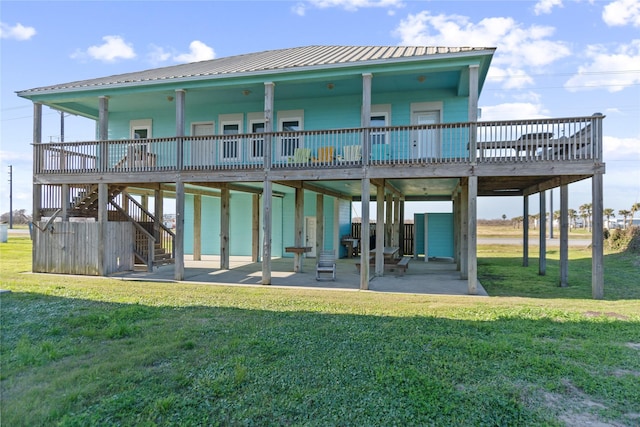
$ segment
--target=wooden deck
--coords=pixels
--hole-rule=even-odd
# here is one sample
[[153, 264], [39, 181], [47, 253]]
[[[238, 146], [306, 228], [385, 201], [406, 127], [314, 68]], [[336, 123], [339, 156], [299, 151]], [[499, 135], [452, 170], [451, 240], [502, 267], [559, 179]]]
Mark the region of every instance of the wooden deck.
[[600, 162], [602, 149], [601, 124], [603, 115], [579, 118], [405, 126], [249, 134], [228, 136], [220, 135], [127, 140], [96, 141], [34, 144], [34, 174], [45, 181], [52, 175], [81, 176], [100, 176], [109, 180], [167, 182], [176, 174], [198, 177], [215, 171], [224, 173], [226, 181], [236, 181], [240, 178], [263, 180], [265, 171], [269, 171], [275, 179], [311, 179], [324, 176], [339, 179], [359, 178], [358, 170], [365, 166], [377, 170], [380, 177], [398, 177], [415, 175], [417, 167], [421, 175], [428, 176], [430, 172], [425, 170], [438, 168], [438, 175], [446, 171], [446, 176], [467, 176], [469, 167], [477, 168], [480, 175], [500, 175], [505, 173], [504, 165], [524, 165], [528, 167], [551, 163], [572, 173], [571, 164], [592, 164]]

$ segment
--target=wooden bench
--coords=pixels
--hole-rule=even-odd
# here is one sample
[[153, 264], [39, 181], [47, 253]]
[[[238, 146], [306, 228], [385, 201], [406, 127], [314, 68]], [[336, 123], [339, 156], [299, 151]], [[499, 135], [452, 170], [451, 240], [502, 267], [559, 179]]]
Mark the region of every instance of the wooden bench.
[[[399, 276], [403, 276], [407, 269], [408, 269], [408, 265], [411, 258], [409, 257], [403, 257], [396, 262], [384, 262], [384, 271], [396, 271]], [[361, 264], [358, 260], [355, 265], [358, 272], [360, 274]], [[372, 258], [370, 261], [370, 267], [375, 268], [375, 262]]]

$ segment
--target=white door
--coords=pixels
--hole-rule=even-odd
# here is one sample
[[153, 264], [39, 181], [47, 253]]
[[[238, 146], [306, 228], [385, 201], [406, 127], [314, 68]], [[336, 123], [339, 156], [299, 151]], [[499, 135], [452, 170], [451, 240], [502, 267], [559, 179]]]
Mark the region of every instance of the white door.
[[[416, 132], [413, 137], [412, 157], [416, 159], [433, 158], [439, 158], [441, 153], [440, 146], [440, 131], [436, 129], [431, 130], [420, 130]], [[414, 118], [413, 123], [417, 125], [423, 125], [436, 124], [440, 122], [440, 111], [416, 111], [414, 114]]]
[[316, 217], [305, 217], [305, 246], [311, 247], [311, 252], [307, 253], [307, 257], [316, 258]]

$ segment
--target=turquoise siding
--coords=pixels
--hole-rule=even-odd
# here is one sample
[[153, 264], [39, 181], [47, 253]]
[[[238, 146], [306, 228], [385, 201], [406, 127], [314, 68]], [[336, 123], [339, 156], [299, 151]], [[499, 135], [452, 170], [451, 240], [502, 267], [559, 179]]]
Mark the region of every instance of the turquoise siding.
[[[252, 195], [232, 192], [230, 200], [230, 254], [236, 256], [250, 256], [252, 249]], [[220, 255], [220, 198], [203, 196], [202, 200], [201, 231], [201, 254], [206, 255]], [[272, 204], [273, 219], [272, 232], [272, 256], [277, 257], [282, 256], [282, 204], [280, 199], [274, 198]], [[194, 196], [187, 194], [185, 198], [185, 231], [184, 240], [185, 254], [193, 254], [194, 234], [193, 222], [194, 218]]]
[[452, 213], [429, 213], [425, 214], [415, 214], [414, 218], [415, 222], [414, 224], [416, 235], [415, 242], [417, 255], [424, 255], [425, 251], [425, 223], [424, 218], [427, 214], [427, 227], [428, 231], [427, 235], [428, 257], [454, 257], [454, 222]]
[[[337, 200], [338, 206], [339, 238], [341, 238], [346, 235], [351, 235], [351, 202], [341, 199]], [[345, 246], [339, 245], [339, 257], [341, 258], [347, 255]]]

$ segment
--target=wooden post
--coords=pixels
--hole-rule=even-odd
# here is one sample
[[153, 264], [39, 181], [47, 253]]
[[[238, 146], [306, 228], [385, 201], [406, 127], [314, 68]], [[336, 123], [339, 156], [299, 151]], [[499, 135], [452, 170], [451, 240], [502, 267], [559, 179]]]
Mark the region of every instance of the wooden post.
[[546, 202], [545, 191], [541, 191], [539, 194], [540, 205], [539, 214], [540, 219], [539, 236], [539, 275], [545, 276], [546, 272]]
[[[400, 209], [400, 198], [396, 196], [393, 200], [394, 209], [393, 207], [393, 231], [392, 242], [391, 246], [396, 246], [402, 248], [403, 245], [399, 238], [399, 231], [400, 223], [399, 219], [400, 215], [399, 211]], [[400, 251], [400, 256], [402, 256], [402, 251]]]
[[61, 189], [61, 213], [60, 215], [63, 221], [67, 222], [69, 219], [69, 215], [68, 210], [70, 206], [70, 201], [69, 184], [62, 184]]
[[176, 183], [175, 193], [176, 195], [176, 220], [175, 243], [175, 253], [174, 276], [175, 279], [180, 281], [184, 279], [184, 251], [185, 209], [185, 193], [184, 182], [179, 179]]
[[528, 267], [529, 263], [529, 256], [528, 252], [529, 244], [529, 200], [528, 195], [525, 195], [523, 199], [523, 267]]
[[223, 187], [221, 190], [221, 205], [220, 228], [220, 269], [226, 270], [230, 269], [229, 256], [230, 220], [230, 192], [228, 188]]
[[157, 242], [160, 242], [161, 236], [161, 226], [163, 223], [163, 191], [159, 189], [154, 189], [154, 214], [155, 218], [154, 227], [154, 236]]
[[385, 205], [385, 222], [384, 226], [385, 232], [385, 246], [394, 246], [392, 237], [393, 235], [393, 194], [389, 192], [386, 196]]
[[376, 189], [376, 236], [375, 269], [375, 276], [383, 276], [384, 272], [384, 258], [383, 249], [385, 245], [384, 236], [385, 227], [384, 218], [385, 218], [384, 211], [384, 190], [385, 192], [384, 183], [382, 179]]
[[99, 142], [99, 171], [103, 172], [107, 170], [109, 158], [108, 151], [108, 146], [106, 142], [109, 139], [108, 134], [108, 104], [109, 98], [106, 96], [99, 96], [99, 102], [98, 135]]
[[[299, 247], [305, 246], [304, 245], [304, 190], [301, 186], [295, 189], [294, 234], [294, 246]], [[294, 272], [298, 273], [302, 271], [303, 266], [304, 254], [296, 252], [294, 255]]]
[[252, 197], [252, 262], [260, 262], [260, 215], [260, 199], [258, 194], [254, 194]]
[[404, 251], [405, 243], [405, 226], [404, 219], [405, 211], [404, 200], [400, 199], [399, 202], [399, 219], [398, 238], [400, 250], [399, 253], [400, 257], [405, 255]]
[[193, 234], [194, 232], [193, 241], [194, 241], [193, 248], [193, 261], [200, 261], [202, 252], [201, 247], [202, 249], [202, 195], [195, 195], [193, 201], [194, 199], [194, 215]]
[[461, 181], [461, 245], [460, 249], [461, 253], [460, 266], [460, 273], [461, 279], [468, 279], [468, 265], [469, 241], [468, 237], [469, 223], [469, 179], [465, 177]]
[[141, 194], [141, 204], [145, 210], [149, 210], [148, 196], [147, 194], [143, 194], [142, 196]]
[[559, 287], [568, 287], [568, 234], [569, 230], [568, 207], [568, 185], [565, 184], [560, 186], [560, 249], [559, 247], [560, 255], [560, 276]]
[[321, 194], [317, 194], [316, 197], [316, 257], [319, 257], [321, 251], [324, 250], [324, 196]]
[[456, 264], [456, 270], [459, 271], [460, 269], [460, 250], [461, 222], [460, 207], [461, 203], [458, 189], [457, 188], [453, 196], [454, 236], [454, 261]]
[[106, 256], [108, 217], [108, 185], [105, 183], [98, 183], [98, 221], [99, 225], [98, 246], [98, 255], [99, 259], [98, 264], [99, 264], [98, 273], [101, 276], [105, 276], [107, 263]]
[[182, 170], [184, 162], [183, 138], [185, 134], [185, 103], [186, 91], [182, 89], [178, 89], [175, 91], [176, 125], [176, 165], [178, 170]]
[[263, 242], [262, 275], [262, 285], [271, 285], [271, 250], [272, 228], [272, 181], [268, 179], [264, 181], [263, 188]]
[[477, 200], [478, 178], [477, 176], [470, 176], [468, 180], [468, 244], [467, 248], [468, 258], [468, 293], [472, 295], [477, 295]]
[[369, 256], [370, 246], [369, 242], [370, 234], [369, 230], [370, 220], [370, 182], [366, 175], [361, 182], [361, 201], [362, 207], [361, 230], [361, 240], [360, 244], [361, 248], [361, 253], [360, 260], [361, 264], [360, 275], [360, 290], [367, 290], [369, 281]]
[[550, 189], [549, 192], [550, 197], [549, 198], [549, 223], [550, 221], [549, 228], [549, 239], [553, 239], [554, 237], [554, 222], [553, 213], [553, 189]]
[[597, 171], [592, 178], [592, 297], [595, 299], [604, 299], [604, 266], [603, 243], [603, 174]]
[[263, 228], [262, 285], [271, 285], [271, 251], [272, 229], [272, 182], [269, 174], [272, 161], [272, 144], [274, 96], [275, 83], [271, 82], [265, 82], [264, 107], [265, 126], [264, 145], [264, 159], [265, 179], [263, 187]]

